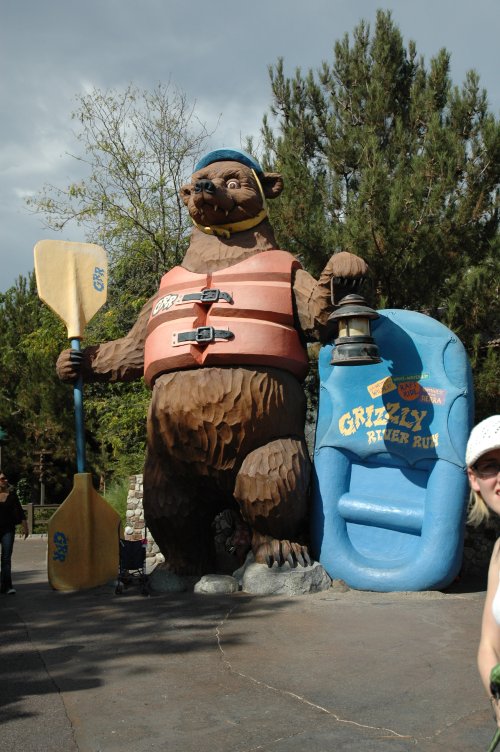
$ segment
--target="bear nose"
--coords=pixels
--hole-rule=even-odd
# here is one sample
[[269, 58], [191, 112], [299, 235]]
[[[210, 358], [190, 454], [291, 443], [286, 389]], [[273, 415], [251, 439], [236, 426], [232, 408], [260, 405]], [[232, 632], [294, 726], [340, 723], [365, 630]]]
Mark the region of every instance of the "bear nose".
[[207, 179], [203, 179], [196, 182], [195, 187], [195, 193], [205, 192], [211, 194], [215, 194], [216, 188], [214, 184], [211, 180]]

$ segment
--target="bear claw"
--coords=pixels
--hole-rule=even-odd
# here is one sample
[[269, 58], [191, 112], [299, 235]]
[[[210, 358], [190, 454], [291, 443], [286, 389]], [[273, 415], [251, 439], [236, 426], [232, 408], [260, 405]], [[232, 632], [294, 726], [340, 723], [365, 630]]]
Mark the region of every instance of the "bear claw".
[[305, 567], [311, 565], [311, 560], [305, 545], [287, 540], [278, 540], [261, 536], [252, 546], [254, 553], [256, 563], [266, 563], [270, 569], [276, 563], [281, 567], [287, 562], [291, 568], [295, 568], [299, 565]]

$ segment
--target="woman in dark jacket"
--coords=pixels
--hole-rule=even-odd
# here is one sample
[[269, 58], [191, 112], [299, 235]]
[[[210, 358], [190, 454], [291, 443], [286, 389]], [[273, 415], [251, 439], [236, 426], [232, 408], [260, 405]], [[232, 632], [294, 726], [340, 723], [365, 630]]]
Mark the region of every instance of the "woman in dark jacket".
[[10, 488], [7, 477], [0, 470], [0, 535], [1, 559], [0, 593], [15, 594], [16, 590], [13, 588], [11, 576], [11, 562], [15, 536], [15, 529], [17, 524], [21, 523], [23, 527], [24, 537], [28, 537], [28, 527], [25, 514], [15, 491]]

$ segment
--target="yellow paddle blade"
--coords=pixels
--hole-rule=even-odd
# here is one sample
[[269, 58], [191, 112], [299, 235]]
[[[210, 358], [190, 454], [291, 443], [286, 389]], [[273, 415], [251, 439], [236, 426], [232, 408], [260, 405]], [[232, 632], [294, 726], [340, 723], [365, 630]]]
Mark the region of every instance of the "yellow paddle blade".
[[94, 244], [53, 240], [41, 240], [34, 246], [35, 272], [39, 297], [63, 320], [67, 327], [69, 339], [77, 338], [81, 339], [86, 325], [105, 302], [107, 294], [107, 257], [103, 248]]
[[74, 476], [74, 486], [69, 495], [50, 519], [48, 525], [48, 576], [51, 586], [57, 590], [80, 590], [99, 586], [118, 576], [119, 558], [119, 542], [120, 518], [118, 514], [93, 487], [91, 473], [79, 473]]

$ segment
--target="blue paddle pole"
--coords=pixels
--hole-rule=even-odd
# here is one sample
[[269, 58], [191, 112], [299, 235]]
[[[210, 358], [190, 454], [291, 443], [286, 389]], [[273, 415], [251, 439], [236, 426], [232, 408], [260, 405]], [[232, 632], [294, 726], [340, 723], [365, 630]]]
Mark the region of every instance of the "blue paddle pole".
[[[84, 417], [83, 402], [83, 378], [80, 373], [74, 387], [75, 426], [76, 433], [77, 473], [84, 473], [86, 464], [85, 451]], [[76, 350], [80, 353], [80, 339], [74, 338], [70, 340], [72, 349]]]

